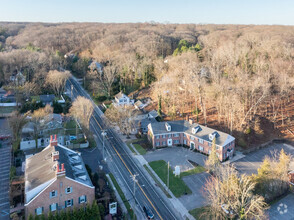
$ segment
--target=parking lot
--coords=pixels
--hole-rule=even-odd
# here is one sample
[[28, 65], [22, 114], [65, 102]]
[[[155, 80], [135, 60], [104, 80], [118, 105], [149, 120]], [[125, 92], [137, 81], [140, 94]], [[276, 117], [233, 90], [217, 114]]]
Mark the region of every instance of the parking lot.
[[[187, 170], [192, 169], [193, 165], [187, 161], [190, 160], [204, 167], [204, 162], [207, 158], [205, 155], [195, 152], [189, 150], [185, 148], [179, 147], [173, 147], [171, 148], [167, 148], [159, 149], [155, 151], [146, 153], [144, 156], [148, 163], [153, 161], [162, 160], [167, 161], [165, 162], [170, 162], [171, 167], [174, 169], [175, 166], [180, 166], [181, 172]], [[203, 194], [203, 188], [206, 182], [206, 179], [211, 175], [203, 171], [203, 173], [199, 173], [183, 177], [182, 179], [191, 190], [192, 194], [188, 195], [184, 195], [179, 198], [180, 201], [187, 210], [192, 210], [192, 209], [201, 207], [205, 205], [205, 198]]]
[[[269, 146], [264, 148], [248, 154], [243, 158], [232, 163], [236, 166], [237, 170], [241, 173], [244, 173], [248, 175], [250, 175], [254, 173], [257, 173], [257, 170], [260, 166], [265, 156], [267, 156], [271, 157], [275, 154], [279, 153], [282, 148], [285, 152], [289, 154], [294, 155], [294, 147], [288, 144], [278, 143], [280, 144], [273, 144]], [[294, 169], [294, 165], [292, 162], [291, 167], [291, 169]]]
[[270, 220], [294, 220], [294, 208], [293, 210], [294, 204], [294, 195], [293, 193], [288, 195], [270, 207], [270, 208], [267, 212], [268, 215]]
[[10, 167], [11, 147], [5, 144], [4, 143], [0, 149], [1, 160], [0, 161], [0, 220], [5, 220], [9, 219], [10, 206], [9, 191], [9, 177]]

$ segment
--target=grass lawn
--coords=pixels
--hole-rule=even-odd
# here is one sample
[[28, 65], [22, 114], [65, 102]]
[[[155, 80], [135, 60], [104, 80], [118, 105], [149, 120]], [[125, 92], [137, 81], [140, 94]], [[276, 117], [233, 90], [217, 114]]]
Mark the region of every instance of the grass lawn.
[[0, 114], [6, 114], [11, 113], [16, 110], [16, 106], [1, 106], [0, 109]]
[[131, 141], [126, 142], [127, 145], [134, 155], [136, 155], [137, 154], [133, 148], [130, 144], [133, 142]]
[[[176, 197], [179, 197], [186, 194], [191, 194], [192, 192], [180, 177], [175, 177], [171, 168], [169, 168], [169, 188]], [[149, 163], [149, 164], [151, 167], [165, 184], [167, 184], [167, 164], [165, 161], [161, 160], [157, 161], [154, 161]]]
[[131, 219], [135, 219], [134, 212], [131, 208], [131, 207], [124, 194], [117, 182], [112, 173], [109, 174], [109, 175], [117, 191], [125, 205], [129, 214], [131, 218]]
[[196, 208], [194, 209], [189, 211], [189, 212], [194, 218], [198, 220], [202, 220], [211, 219], [211, 218], [203, 213], [207, 212], [208, 207], [206, 206], [200, 208]]
[[[65, 130], [66, 128], [65, 133], [67, 135], [76, 135], [76, 124], [75, 120], [69, 120], [71, 121], [67, 121], [64, 125]], [[79, 126], [78, 129], [78, 134], [82, 133], [81, 132]]]
[[151, 171], [145, 164], [144, 167], [150, 175], [152, 177], [156, 183], [158, 185], [168, 198], [171, 198], [171, 196], [166, 190], [164, 187], [158, 180]]
[[133, 145], [140, 154], [142, 155], [146, 154], [146, 151], [141, 145], [137, 144], [133, 144]]
[[198, 167], [194, 167], [194, 168], [184, 172], [181, 172], [180, 177], [181, 175], [181, 178], [185, 176], [188, 176], [194, 174], [201, 173], [207, 170], [205, 168], [201, 166], [196, 166]]

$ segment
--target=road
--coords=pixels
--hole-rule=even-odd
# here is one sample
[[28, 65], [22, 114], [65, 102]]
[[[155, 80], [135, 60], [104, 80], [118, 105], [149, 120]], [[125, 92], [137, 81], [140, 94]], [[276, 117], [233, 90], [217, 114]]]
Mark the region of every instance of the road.
[[[133, 193], [135, 187], [135, 198], [136, 202], [140, 207], [143, 212], [143, 205], [151, 209], [156, 219], [179, 219], [181, 218], [177, 212], [164, 201], [158, 193], [155, 188], [148, 180], [148, 179], [142, 171], [143, 167], [137, 164], [134, 160], [129, 154], [126, 148], [125, 144], [115, 132], [110, 128], [105, 125], [104, 121], [105, 119], [103, 114], [99, 108], [93, 102], [94, 108], [92, 116], [90, 120], [90, 130], [102, 140], [101, 134], [103, 130], [106, 131], [107, 135], [105, 138], [105, 149], [112, 161], [112, 165], [117, 168], [119, 174], [121, 178], [125, 184], [125, 187], [129, 189], [129, 191]], [[74, 78], [70, 78], [67, 83], [66, 87], [71, 93], [72, 98], [74, 99], [78, 96], [83, 96], [91, 100], [92, 100], [88, 94], [78, 83]], [[137, 182], [134, 184], [132, 177], [136, 175]]]

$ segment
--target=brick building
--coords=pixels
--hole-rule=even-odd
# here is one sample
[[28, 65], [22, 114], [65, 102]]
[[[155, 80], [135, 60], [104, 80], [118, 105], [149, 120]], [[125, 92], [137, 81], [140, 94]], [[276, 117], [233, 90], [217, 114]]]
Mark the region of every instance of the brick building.
[[58, 144], [56, 134], [54, 139], [51, 135], [50, 144], [40, 152], [27, 159], [26, 158], [25, 177], [25, 206], [26, 220], [30, 214], [35, 215], [47, 214], [49, 211], [53, 212], [57, 212], [63, 209], [71, 209], [74, 207], [84, 206], [88, 203], [92, 203], [95, 197], [95, 189], [90, 179], [80, 154], [59, 144]]
[[209, 155], [211, 150], [213, 139], [215, 139], [216, 149], [218, 156], [221, 161], [232, 158], [234, 153], [235, 145], [235, 138], [228, 134], [201, 125], [193, 122], [194, 121], [190, 119], [189, 121], [183, 120], [178, 121], [162, 122], [150, 123], [148, 126], [148, 139], [152, 144], [154, 148], [164, 147], [181, 146], [188, 146], [192, 150], [196, 150], [203, 153]]

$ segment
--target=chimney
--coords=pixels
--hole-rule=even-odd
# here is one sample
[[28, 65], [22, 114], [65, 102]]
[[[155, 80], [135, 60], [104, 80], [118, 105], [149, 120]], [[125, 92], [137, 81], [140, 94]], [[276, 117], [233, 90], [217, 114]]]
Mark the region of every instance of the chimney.
[[187, 120], [190, 122], [188, 123], [192, 125], [194, 122], [194, 120], [192, 119]]
[[56, 151], [52, 152], [52, 161], [56, 161], [59, 160], [59, 151]]
[[187, 113], [186, 117], [186, 121], [189, 121], [189, 115]]
[[57, 163], [57, 167], [56, 171], [57, 177], [65, 176], [65, 172], [64, 163], [62, 163], [61, 166], [61, 171], [60, 169], [60, 165], [58, 164]]
[[58, 143], [56, 133], [53, 139], [53, 135], [50, 136], [50, 146], [57, 146]]

